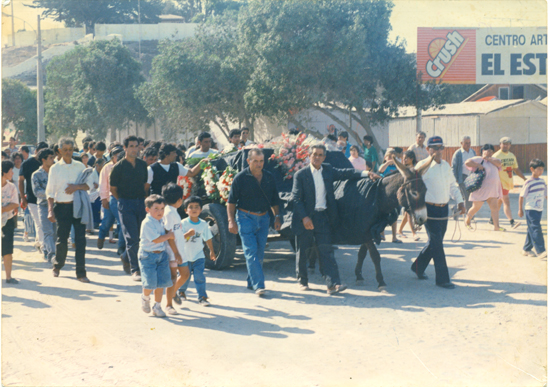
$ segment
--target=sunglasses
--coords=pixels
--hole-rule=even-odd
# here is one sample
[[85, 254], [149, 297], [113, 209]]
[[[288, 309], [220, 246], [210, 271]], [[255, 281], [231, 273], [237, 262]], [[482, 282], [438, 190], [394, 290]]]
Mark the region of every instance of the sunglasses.
[[441, 146], [431, 146], [429, 147], [436, 151], [442, 150], [446, 148], [445, 147], [444, 145], [439, 145]]

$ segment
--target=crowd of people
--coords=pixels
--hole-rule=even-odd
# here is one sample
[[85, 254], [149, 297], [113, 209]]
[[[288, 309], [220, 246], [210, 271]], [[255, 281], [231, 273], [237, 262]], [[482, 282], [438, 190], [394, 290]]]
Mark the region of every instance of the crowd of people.
[[[19, 283], [12, 275], [14, 236], [19, 214], [24, 218], [24, 241], [34, 236], [36, 248], [52, 266], [53, 277], [59, 277], [65, 264], [70, 244], [74, 250], [76, 279], [89, 284], [86, 268], [86, 233], [92, 234], [98, 229], [97, 248], [103, 249], [106, 241], [116, 243], [123, 269], [133, 280], [142, 282], [142, 311], [159, 316], [178, 314], [172, 303], [182, 304], [192, 275], [200, 305], [209, 306], [204, 272], [206, 259], [215, 260], [212, 234], [206, 222], [199, 217], [202, 210], [201, 198], [194, 196], [183, 199], [183, 189], [176, 184], [179, 176], [193, 177], [201, 172], [201, 160], [219, 152], [210, 133], [202, 132], [189, 147], [128, 136], [121, 142], [106, 143], [86, 138], [80, 152], [71, 138], [63, 138], [51, 146], [44, 142], [37, 143], [32, 156], [29, 146], [17, 147], [14, 138], [2, 155], [2, 252], [7, 284]], [[502, 137], [498, 152], [489, 144], [483, 145], [479, 157], [471, 147], [471, 138], [464, 137], [450, 164], [443, 159], [444, 141], [437, 135], [426, 140], [426, 133], [418, 132], [415, 142], [405, 151], [400, 148], [387, 149], [381, 164], [371, 136], [364, 136], [362, 147], [350, 144], [348, 133], [330, 126], [323, 144], [309, 146], [310, 165], [295, 173], [291, 198], [293, 202], [292, 230], [296, 237], [296, 275], [300, 291], [309, 291], [307, 261], [313, 246], [319, 251], [320, 268], [329, 294], [345, 291], [347, 285], [341, 281], [331, 242], [332, 226], [338, 216], [332, 184], [336, 180], [358, 179], [364, 177], [376, 180], [395, 173], [403, 166], [421, 171], [427, 190], [425, 197], [428, 219], [425, 225], [428, 241], [410, 268], [421, 279], [427, 279], [425, 271], [430, 261], [434, 261], [437, 286], [453, 289], [446, 262], [443, 241], [447, 226], [450, 198], [455, 200], [468, 228], [485, 201], [491, 210], [490, 222], [497, 233], [505, 231], [498, 221], [501, 204], [512, 229], [521, 224], [512, 217], [509, 194], [514, 187], [513, 172], [525, 181], [519, 197], [519, 217], [526, 217], [528, 228], [523, 255], [546, 257], [546, 250], [540, 221], [548, 190], [542, 176], [545, 166], [541, 160], [533, 159], [529, 165], [532, 175], [528, 180], [519, 169], [516, 158], [510, 150], [511, 138]], [[281, 227], [282, 208], [274, 176], [266, 170], [263, 149], [254, 148], [247, 128], [229, 132], [230, 144], [220, 152], [227, 153], [248, 147], [248, 167], [238, 173], [232, 183], [227, 204], [228, 228], [231, 233], [239, 234], [247, 267], [247, 287], [262, 297], [266, 291], [262, 265], [271, 217], [276, 231]], [[327, 150], [335, 146], [349, 158], [352, 168], [338, 169], [324, 162]], [[412, 219], [405, 213], [398, 230], [397, 221], [392, 226], [392, 243], [403, 243], [398, 237], [405, 238], [404, 228], [409, 223], [413, 239], [419, 240]], [[470, 175], [483, 170], [484, 179], [476, 191], [468, 193], [466, 184]], [[166, 304], [164, 309], [160, 306], [166, 288]], [[204, 244], [208, 245], [209, 257], [204, 254]], [[194, 159], [193, 168], [185, 163]], [[151, 309], [151, 293], [155, 302]]]

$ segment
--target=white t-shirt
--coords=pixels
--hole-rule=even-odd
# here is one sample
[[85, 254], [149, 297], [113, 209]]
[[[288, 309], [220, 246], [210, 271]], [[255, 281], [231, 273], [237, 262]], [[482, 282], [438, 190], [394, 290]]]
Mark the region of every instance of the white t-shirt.
[[[179, 171], [178, 174], [181, 176], [186, 176], [189, 170], [180, 163], [178, 161], [177, 163]], [[154, 172], [151, 167], [150, 165], [148, 168], [148, 177], [147, 184], [151, 184], [153, 180], [154, 176]], [[157, 163], [168, 172], [170, 168], [171, 164], [166, 165], [161, 163]]]
[[207, 157], [211, 154], [215, 154], [220, 153], [216, 150], [211, 148], [206, 152], [202, 152], [200, 149], [200, 148], [187, 155], [187, 159], [196, 158], [205, 158]]
[[184, 237], [184, 253], [182, 255], [183, 262], [192, 262], [205, 257], [203, 250], [204, 245], [203, 241], [208, 241], [213, 237], [206, 221], [199, 219], [199, 223], [193, 223], [190, 218], [186, 218], [181, 222], [183, 235], [191, 229], [195, 229], [195, 235], [188, 239]]
[[[9, 181], [8, 181], [6, 185], [1, 188], [1, 195], [2, 207], [6, 206], [13, 203], [18, 204], [19, 202], [18, 193], [15, 185]], [[6, 224], [8, 220], [15, 216], [13, 209], [12, 211], [2, 213], [2, 228]]]
[[[168, 231], [172, 231], [175, 236], [175, 242], [179, 253], [183, 260], [185, 246], [184, 239], [184, 234], [182, 231], [182, 221], [180, 216], [178, 213], [176, 208], [170, 205], [166, 205], [164, 213], [163, 222], [164, 228]], [[167, 242], [166, 250], [168, 254], [170, 261], [175, 261], [175, 257], [174, 253]]]

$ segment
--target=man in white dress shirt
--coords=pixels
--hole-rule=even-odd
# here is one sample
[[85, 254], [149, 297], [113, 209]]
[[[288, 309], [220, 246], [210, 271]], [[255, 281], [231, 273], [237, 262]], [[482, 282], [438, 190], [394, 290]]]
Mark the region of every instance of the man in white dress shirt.
[[443, 241], [448, 221], [448, 204], [450, 196], [457, 201], [461, 214], [465, 213], [464, 201], [450, 166], [442, 157], [444, 146], [441, 137], [435, 136], [428, 139], [428, 147], [429, 157], [415, 165], [418, 171], [425, 163], [431, 162], [430, 168], [424, 173], [422, 177], [427, 189], [425, 200], [428, 214], [428, 220], [425, 225], [428, 236], [428, 241], [416, 260], [412, 263], [411, 269], [419, 279], [428, 279], [425, 270], [433, 257], [436, 274], [436, 285], [450, 290], [456, 286], [451, 283], [445, 256]]
[[75, 192], [79, 190], [88, 191], [92, 185], [89, 178], [87, 184], [75, 184], [80, 173], [86, 168], [82, 163], [72, 159], [74, 146], [73, 139], [63, 138], [58, 141], [59, 151], [62, 158], [50, 168], [48, 183], [46, 189], [46, 196], [48, 200], [48, 218], [52, 223], [57, 221], [57, 234], [56, 253], [53, 261], [53, 277], [58, 277], [61, 269], [65, 264], [68, 248], [67, 240], [73, 225], [75, 230], [75, 249], [76, 275], [78, 280], [85, 283], [90, 283], [86, 275], [85, 260], [86, 239], [85, 235], [86, 225], [82, 223], [80, 218], [75, 218], [73, 202]]

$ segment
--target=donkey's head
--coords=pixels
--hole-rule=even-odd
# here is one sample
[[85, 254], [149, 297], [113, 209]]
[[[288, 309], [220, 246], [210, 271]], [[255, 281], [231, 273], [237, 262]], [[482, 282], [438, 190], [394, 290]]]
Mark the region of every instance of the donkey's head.
[[425, 197], [427, 189], [422, 179], [422, 175], [428, 170], [431, 164], [431, 160], [429, 161], [418, 170], [410, 169], [405, 166], [394, 158], [394, 162], [398, 170], [404, 178], [404, 182], [398, 190], [397, 193], [397, 197], [400, 205], [409, 213], [411, 217], [417, 225], [421, 225], [425, 223], [427, 219], [427, 212], [425, 200]]

